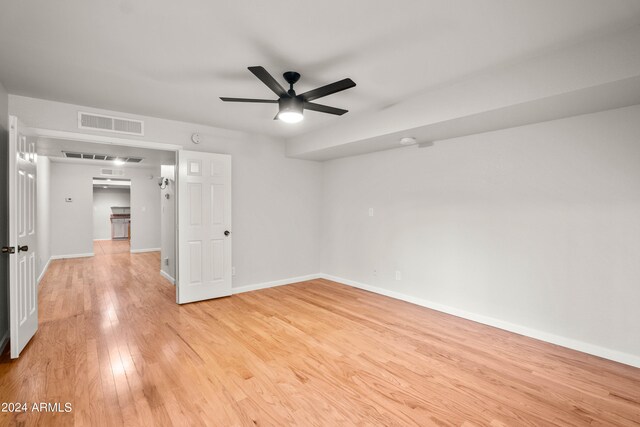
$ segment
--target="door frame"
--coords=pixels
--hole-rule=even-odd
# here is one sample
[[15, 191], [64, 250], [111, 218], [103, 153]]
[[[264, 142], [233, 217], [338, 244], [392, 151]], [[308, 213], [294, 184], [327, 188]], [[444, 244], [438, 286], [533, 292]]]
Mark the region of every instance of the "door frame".
[[[175, 188], [175, 200], [177, 201], [179, 196], [178, 183], [179, 178], [177, 173], [178, 163], [178, 152], [186, 148], [182, 145], [159, 142], [151, 140], [140, 140], [125, 138], [74, 132], [56, 130], [40, 128], [29, 128], [33, 136], [40, 137], [58, 139], [63, 139], [93, 143], [152, 149], [168, 151], [174, 152], [174, 166], [176, 171], [175, 178], [176, 183]], [[174, 284], [176, 287], [176, 299], [177, 297], [178, 275], [179, 251], [178, 206], [175, 202], [174, 206], [176, 222], [174, 227], [175, 239], [175, 246], [174, 250], [175, 256], [176, 277], [174, 279]]]

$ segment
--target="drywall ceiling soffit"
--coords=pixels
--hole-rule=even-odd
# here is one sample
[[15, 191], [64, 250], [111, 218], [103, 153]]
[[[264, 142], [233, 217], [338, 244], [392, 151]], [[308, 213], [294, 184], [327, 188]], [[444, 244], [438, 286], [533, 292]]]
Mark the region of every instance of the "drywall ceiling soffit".
[[640, 26], [611, 36], [558, 51], [551, 55], [537, 58], [434, 90], [424, 92], [371, 116], [354, 117], [338, 126], [288, 139], [286, 150], [288, 157], [318, 160], [324, 160], [399, 147], [398, 140], [405, 136], [414, 136], [420, 141], [435, 141], [566, 117], [633, 105], [640, 102]]
[[303, 153], [294, 157], [309, 160], [322, 161], [403, 147], [399, 143], [400, 139], [407, 136], [414, 137], [417, 141], [416, 149], [422, 144], [429, 146], [433, 142], [531, 124], [574, 116], [636, 105], [640, 104], [640, 77], [580, 90], [561, 95], [541, 99], [450, 120], [380, 136], [338, 145], [323, 149]]
[[[400, 102], [417, 91], [446, 84], [497, 66], [529, 58], [637, 23], [640, 15], [640, 2], [633, 0], [528, 0], [508, 3], [488, 0], [401, 0], [375, 3], [369, 0], [306, 2], [207, 2], [143, 1], [91, 2], [72, 0], [63, 2], [5, 1], [0, 19], [0, 78], [9, 93], [143, 115], [177, 120], [254, 133], [290, 137], [334, 126], [354, 114], [363, 114]], [[245, 67], [260, 64], [276, 75], [293, 68], [303, 74], [297, 89], [302, 91], [349, 76], [359, 85], [352, 90], [330, 96], [326, 102], [351, 110], [346, 116], [338, 118], [307, 111], [305, 121], [293, 127], [273, 120], [274, 105], [223, 105], [218, 96], [267, 97], [272, 95]]]
[[171, 151], [157, 150], [108, 144], [89, 143], [84, 141], [39, 137], [38, 140], [37, 151], [38, 155], [47, 156], [51, 161], [69, 163], [89, 165], [88, 164], [112, 167], [114, 162], [99, 160], [75, 159], [65, 157], [64, 152], [97, 153], [121, 158], [134, 157], [140, 157], [144, 159], [141, 163], [127, 163], [125, 167], [158, 168], [162, 165], [168, 165], [175, 164], [175, 152]]

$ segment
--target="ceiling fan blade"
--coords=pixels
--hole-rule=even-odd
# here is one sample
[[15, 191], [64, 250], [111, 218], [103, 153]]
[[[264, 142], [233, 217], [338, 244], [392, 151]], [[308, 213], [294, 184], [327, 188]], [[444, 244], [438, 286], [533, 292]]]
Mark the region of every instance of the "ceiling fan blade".
[[350, 78], [346, 78], [337, 82], [327, 85], [321, 87], [304, 93], [300, 95], [305, 101], [309, 101], [336, 93], [356, 86], [355, 82], [353, 82]]
[[256, 99], [242, 98], [238, 98], [220, 97], [221, 100], [225, 102], [238, 102], [259, 103], [278, 103], [278, 100]]
[[266, 69], [260, 66], [253, 66], [247, 68], [276, 94], [280, 97], [289, 97], [288, 93], [266, 70]]
[[332, 107], [314, 103], [308, 102], [303, 103], [304, 109], [309, 110], [325, 113], [336, 115], [342, 115], [348, 112], [348, 110]]

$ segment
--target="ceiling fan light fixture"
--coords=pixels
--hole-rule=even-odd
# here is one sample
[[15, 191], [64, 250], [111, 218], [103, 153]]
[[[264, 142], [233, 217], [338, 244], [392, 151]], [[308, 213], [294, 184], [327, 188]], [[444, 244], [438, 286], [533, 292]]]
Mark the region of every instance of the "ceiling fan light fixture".
[[277, 116], [278, 120], [280, 120], [286, 123], [297, 123], [303, 120], [303, 103], [297, 98], [294, 97], [290, 98], [279, 98], [279, 112]]
[[303, 120], [303, 118], [304, 118], [302, 113], [294, 112], [280, 112], [278, 115], [278, 119], [286, 123], [297, 123]]

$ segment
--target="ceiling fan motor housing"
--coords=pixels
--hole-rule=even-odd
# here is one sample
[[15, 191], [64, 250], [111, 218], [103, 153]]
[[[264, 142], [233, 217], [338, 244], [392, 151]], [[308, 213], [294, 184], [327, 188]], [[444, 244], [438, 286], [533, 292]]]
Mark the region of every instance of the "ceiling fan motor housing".
[[279, 113], [287, 112], [296, 113], [302, 114], [303, 110], [303, 101], [299, 97], [283, 98], [278, 99], [279, 107]]

